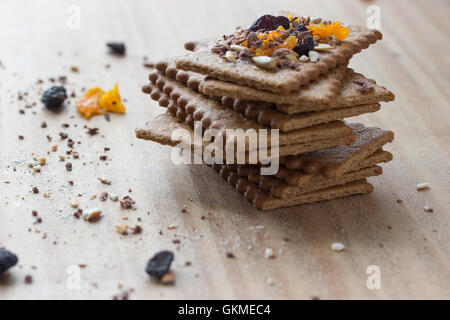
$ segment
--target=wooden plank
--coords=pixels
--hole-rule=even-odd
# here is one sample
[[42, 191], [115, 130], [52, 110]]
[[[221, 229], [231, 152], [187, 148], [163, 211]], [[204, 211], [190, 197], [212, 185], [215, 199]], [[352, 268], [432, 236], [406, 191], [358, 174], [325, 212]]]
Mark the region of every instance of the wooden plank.
[[[352, 67], [391, 89], [397, 96], [395, 103], [384, 104], [380, 112], [359, 117], [358, 121], [396, 131], [396, 140], [388, 148], [394, 155], [394, 161], [384, 166], [384, 175], [370, 180], [376, 186], [373, 194], [264, 213], [255, 210], [211, 169], [196, 165], [176, 166], [170, 161], [170, 148], [135, 139], [134, 128], [163, 110], [139, 91], [149, 72], [142, 65], [144, 55], [154, 59], [182, 53], [184, 41], [220, 35], [264, 13], [280, 9], [274, 1], [221, 2], [205, 1], [85, 1], [76, 1], [81, 11], [81, 29], [71, 31], [66, 25], [71, 1], [0, 1], [0, 60], [4, 67], [0, 69], [0, 247], [5, 246], [19, 255], [20, 263], [9, 275], [0, 278], [0, 299], [93, 298], [111, 298], [132, 288], [131, 298], [155, 299], [230, 298], [293, 299], [326, 298], [450, 298], [449, 243], [450, 162], [449, 55], [448, 1], [416, 1], [406, 8], [404, 2], [325, 1], [301, 2], [288, 0], [283, 6], [302, 13], [339, 19], [346, 22], [365, 24], [367, 5], [380, 5], [384, 40], [351, 60]], [[99, 117], [84, 121], [75, 111], [73, 99], [63, 112], [56, 114], [45, 110], [39, 100], [43, 90], [51, 85], [48, 77], [68, 76], [67, 90], [80, 96], [82, 89], [95, 85], [110, 89], [117, 81], [128, 108], [126, 116], [113, 115], [110, 123]], [[175, 286], [162, 286], [150, 281], [144, 271], [147, 260], [156, 252], [163, 249], [175, 250], [173, 268], [177, 278]], [[75, 219], [68, 201], [77, 197], [81, 208], [102, 207], [105, 217], [95, 224]], [[72, 159], [73, 171], [68, 173], [58, 156], [70, 148], [57, 136], [60, 131], [68, 132], [82, 158]], [[137, 210], [126, 211], [113, 201], [100, 202], [98, 195], [104, 191], [131, 196], [137, 202]], [[111, 40], [125, 40], [128, 50], [126, 58], [110, 57], [103, 43]], [[87, 264], [81, 271], [81, 290], [70, 290], [67, 284], [69, 266]], [[369, 290], [366, 285], [369, 265], [378, 265], [381, 271], [381, 290]], [[142, 235], [121, 236], [113, 228], [120, 223], [143, 225]], [[26, 164], [34, 154], [48, 159], [41, 173], [33, 174]], [[338, 253], [331, 250], [330, 244], [337, 241], [343, 242], [347, 250]], [[419, 192], [414, 188], [418, 182], [431, 182], [431, 190]], [[92, 137], [85, 133], [84, 125], [100, 128], [100, 134]], [[276, 259], [266, 259], [263, 252], [269, 247], [276, 251]], [[107, 175], [113, 182], [111, 186], [100, 184], [98, 177]], [[30, 210], [37, 210], [44, 223], [36, 224]], [[24, 284], [24, 276], [33, 275], [33, 285]], [[71, 65], [79, 66], [80, 73], [70, 73]], [[423, 212], [424, 205], [432, 206], [434, 213]], [[109, 161], [100, 161], [98, 156], [107, 153]], [[58, 152], [49, 151], [53, 143], [59, 146]], [[40, 194], [31, 193], [32, 186], [39, 187]], [[235, 259], [226, 258], [226, 252], [233, 252]], [[42, 121], [47, 121], [48, 128], [39, 128]], [[18, 101], [18, 92], [28, 94]], [[37, 79], [44, 79], [44, 84], [36, 85]], [[70, 123], [70, 128], [62, 128], [62, 123]], [[184, 205], [190, 213], [180, 213]], [[168, 230], [172, 223], [178, 228]]]

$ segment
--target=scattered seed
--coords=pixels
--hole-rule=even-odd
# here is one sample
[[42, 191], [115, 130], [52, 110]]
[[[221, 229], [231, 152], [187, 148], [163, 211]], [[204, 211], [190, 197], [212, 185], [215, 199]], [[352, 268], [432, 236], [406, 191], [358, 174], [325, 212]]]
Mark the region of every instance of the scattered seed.
[[89, 221], [98, 216], [102, 213], [102, 210], [98, 208], [89, 208], [91, 209], [84, 210], [82, 214], [83, 219]]
[[258, 66], [264, 69], [272, 70], [272, 69], [276, 68], [277, 64], [277, 61], [274, 59], [270, 57], [266, 56], [255, 56], [257, 57], [252, 57], [252, 61]]
[[345, 245], [343, 243], [339, 242], [334, 242], [336, 243], [332, 243], [331, 248], [334, 252], [335, 251], [339, 252], [344, 251], [345, 247]]
[[276, 257], [274, 253], [272, 248], [266, 248], [265, 251], [265, 258], [268, 259], [272, 259]]
[[106, 177], [101, 177], [98, 179], [102, 182], [101, 183], [109, 185], [111, 185], [112, 181]]
[[308, 55], [311, 62], [317, 62], [319, 58], [319, 53], [316, 51], [312, 50], [308, 52]]
[[123, 224], [119, 225], [116, 225], [115, 227], [118, 233], [122, 234], [123, 235], [127, 234], [128, 226], [129, 225]]
[[70, 206], [74, 208], [78, 208], [78, 206], [79, 204], [77, 199], [72, 199], [70, 202]]
[[431, 185], [430, 183], [426, 182], [424, 183], [420, 183], [416, 185], [416, 189], [419, 191], [427, 189], [430, 189]]
[[129, 196], [125, 196], [121, 201], [120, 199], [120, 204], [122, 208], [127, 209], [131, 209], [135, 205], [135, 201], [130, 197]]
[[167, 285], [169, 284], [173, 284], [175, 281], [175, 275], [170, 271], [169, 271], [161, 277], [160, 282]]
[[101, 200], [99, 201], [106, 201], [106, 200], [108, 197], [108, 193], [106, 192], [102, 192], [100, 195], [99, 199]]
[[32, 284], [33, 280], [33, 277], [30, 275], [26, 275], [24, 279], [25, 284]]

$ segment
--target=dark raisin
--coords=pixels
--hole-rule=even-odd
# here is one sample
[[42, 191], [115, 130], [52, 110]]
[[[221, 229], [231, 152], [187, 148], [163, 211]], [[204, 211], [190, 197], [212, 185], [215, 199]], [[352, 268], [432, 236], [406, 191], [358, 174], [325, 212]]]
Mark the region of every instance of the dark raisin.
[[254, 31], [256, 31], [262, 29], [265, 31], [275, 30], [278, 26], [282, 26], [286, 29], [289, 29], [290, 25], [289, 19], [288, 18], [283, 16], [263, 15], [253, 22], [249, 29], [249, 30]]
[[5, 249], [0, 248], [0, 274], [1, 274], [6, 271], [10, 268], [17, 264], [18, 260], [17, 256], [11, 252]]
[[67, 99], [67, 94], [65, 88], [62, 86], [53, 86], [44, 92], [41, 100], [48, 109], [52, 110], [56, 110], [60, 108], [65, 100]]
[[296, 28], [295, 30], [299, 32], [309, 31], [306, 27], [305, 25], [299, 24]]
[[119, 55], [125, 55], [126, 48], [124, 43], [120, 42], [109, 42], [106, 44], [110, 49], [111, 53], [113, 53]]
[[307, 56], [309, 51], [314, 50], [314, 43], [313, 38], [312, 36], [308, 36], [308, 37], [298, 41], [297, 45], [294, 49], [295, 52], [299, 54], [299, 56], [305, 55]]
[[162, 251], [154, 255], [148, 262], [146, 269], [146, 273], [158, 279], [161, 279], [170, 269], [171, 264], [174, 258], [174, 254], [172, 252], [168, 251]]
[[274, 29], [278, 28], [280, 26], [287, 30], [290, 28], [290, 22], [288, 18], [284, 16], [278, 16], [276, 19], [276, 27]]

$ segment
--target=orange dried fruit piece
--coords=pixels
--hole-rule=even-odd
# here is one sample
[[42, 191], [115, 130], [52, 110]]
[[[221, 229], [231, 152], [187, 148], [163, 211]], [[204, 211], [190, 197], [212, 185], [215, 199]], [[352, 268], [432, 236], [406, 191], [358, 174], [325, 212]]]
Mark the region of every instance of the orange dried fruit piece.
[[125, 113], [126, 108], [125, 107], [122, 103], [118, 88], [118, 84], [116, 83], [114, 88], [103, 94], [100, 99], [99, 103], [99, 107], [107, 111], [117, 113], [121, 113], [121, 114]]
[[88, 89], [81, 99], [79, 99], [76, 103], [77, 110], [87, 119], [89, 119], [95, 115], [101, 115], [105, 111], [117, 113], [124, 113], [126, 109], [122, 103], [118, 88], [117, 82], [114, 88], [106, 92], [98, 87], [93, 87]]
[[332, 25], [318, 24], [317, 25], [313, 24], [309, 25], [308, 27], [314, 36], [318, 36], [322, 39], [330, 36], [334, 36], [336, 39], [341, 40], [341, 41], [346, 39], [349, 33], [349, 29], [345, 27], [341, 26], [340, 21], [338, 21], [331, 24]]
[[93, 87], [88, 89], [81, 99], [76, 102], [76, 108], [86, 119], [90, 119], [93, 115], [99, 115], [103, 113], [99, 108], [99, 102], [104, 93], [104, 91], [98, 87]]

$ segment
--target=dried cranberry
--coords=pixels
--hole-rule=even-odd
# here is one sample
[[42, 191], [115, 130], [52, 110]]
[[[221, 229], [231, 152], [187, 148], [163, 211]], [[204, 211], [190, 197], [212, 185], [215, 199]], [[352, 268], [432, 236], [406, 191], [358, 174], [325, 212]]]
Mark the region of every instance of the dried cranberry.
[[44, 92], [41, 100], [48, 109], [52, 110], [56, 110], [60, 108], [63, 103], [67, 98], [67, 94], [65, 88], [62, 86], [53, 86]]
[[146, 268], [146, 272], [150, 275], [156, 277], [157, 279], [161, 279], [170, 269], [171, 264], [174, 258], [174, 254], [172, 252], [168, 251], [161, 251], [149, 260]]
[[275, 30], [278, 26], [282, 26], [286, 29], [290, 28], [290, 23], [288, 18], [283, 16], [264, 15], [259, 18], [253, 22], [249, 29], [249, 30], [254, 31], [256, 31], [262, 29], [266, 31]]

